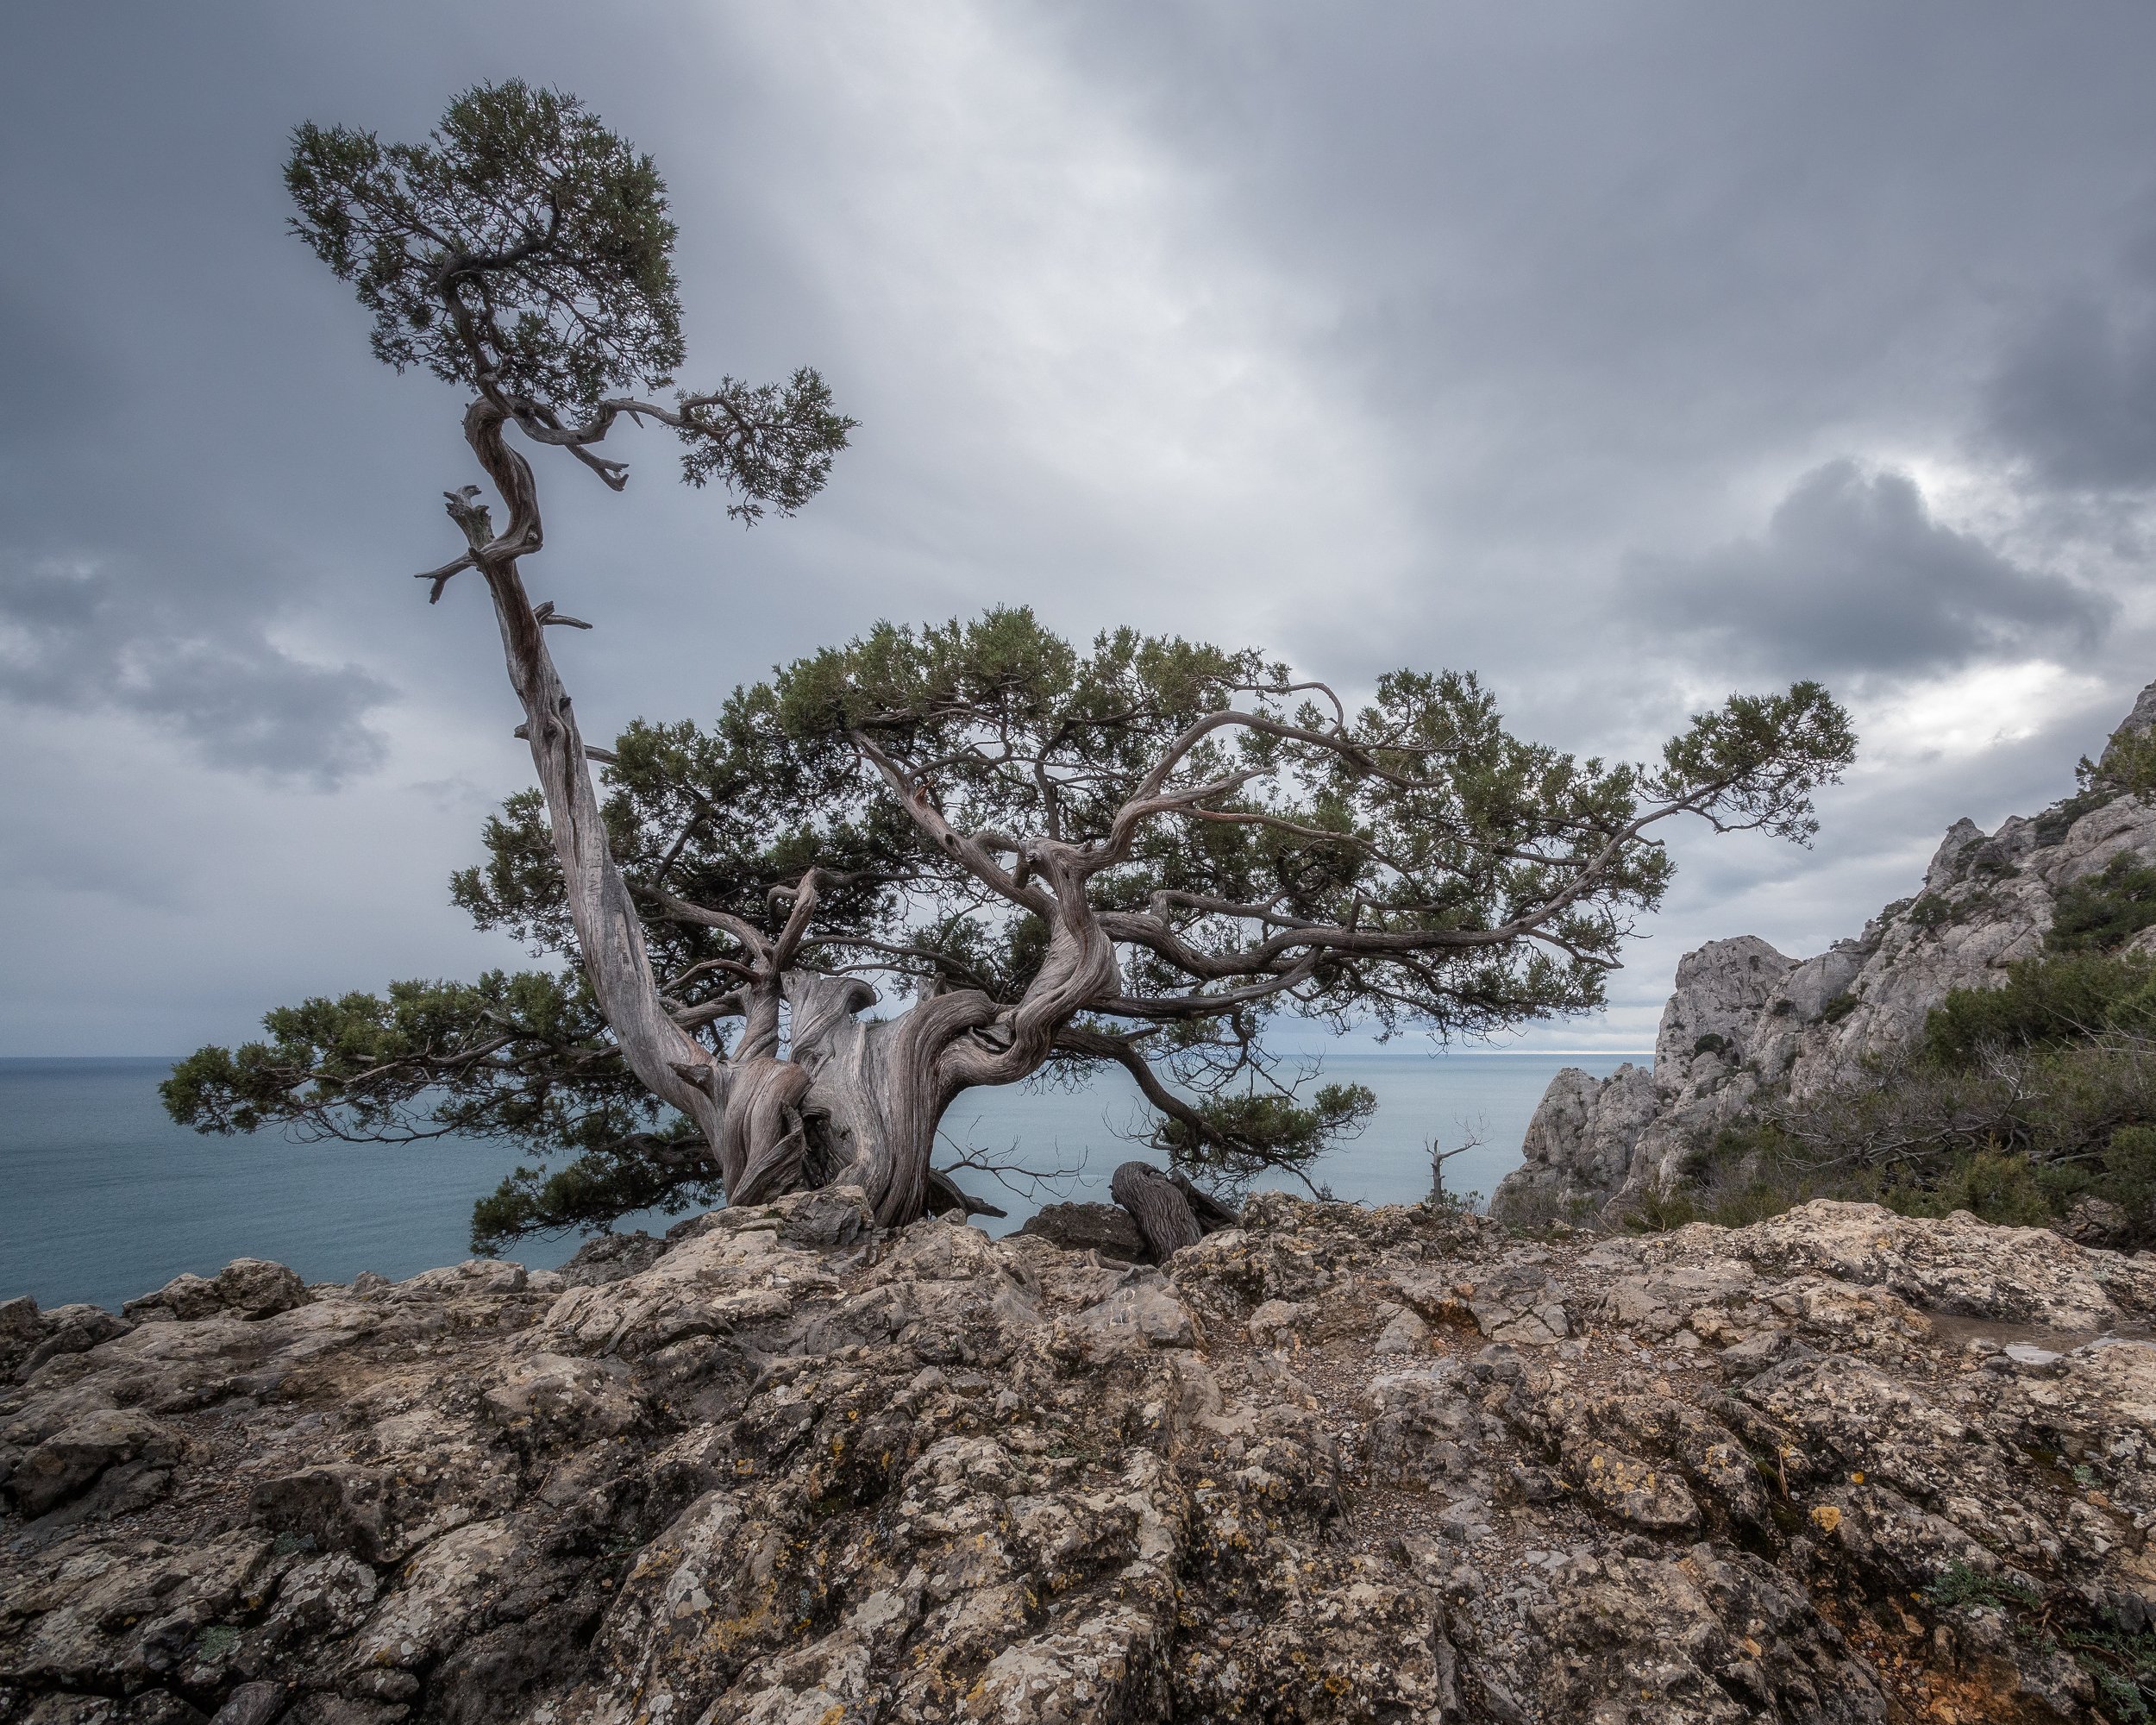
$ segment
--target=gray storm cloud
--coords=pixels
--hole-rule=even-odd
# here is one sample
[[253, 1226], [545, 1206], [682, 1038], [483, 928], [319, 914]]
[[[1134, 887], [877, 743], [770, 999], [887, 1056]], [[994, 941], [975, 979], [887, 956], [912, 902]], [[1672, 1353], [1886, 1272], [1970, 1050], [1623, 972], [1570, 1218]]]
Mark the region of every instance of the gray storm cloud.
[[1902, 675], [1959, 668], [1983, 657], [2047, 652], [2087, 653], [2099, 643], [2118, 612], [2117, 601], [2059, 576], [2022, 568], [1977, 538], [1937, 522], [1915, 480], [1895, 471], [1871, 473], [1845, 458], [1804, 474], [1775, 510], [1763, 532], [1693, 557], [1639, 556], [1633, 560], [1625, 593], [1637, 614], [1659, 631], [1750, 664], [1791, 674], [1880, 673]]
[[[548, 542], [533, 590], [599, 626], [559, 649], [588, 724], [713, 712], [732, 682], [868, 626], [1027, 601], [1072, 636], [1122, 624], [1267, 648], [1351, 688], [1397, 665], [1478, 668], [1522, 731], [1580, 751], [1644, 756], [1683, 720], [1692, 691], [1816, 674], [1872, 702], [1861, 775], [1832, 800], [1814, 854], [1702, 844], [1618, 997], [1647, 1026], [1685, 946], [1747, 929], [1796, 950], [1858, 926], [1955, 818], [2040, 806], [2156, 668], [2141, 561], [2156, 474], [2156, 266], [2123, 242], [2156, 207], [2156, 9], [2115, 0], [2044, 13], [1997, 0], [1796, 6], [1147, 5], [765, 8], [738, 0], [601, 9], [560, 0], [385, 0], [367, 8], [116, 4], [0, 9], [0, 659], [2, 860], [0, 1051], [171, 1049], [246, 1033], [254, 1013], [297, 993], [518, 961], [442, 910], [442, 877], [473, 855], [479, 813], [528, 780], [482, 593], [455, 587], [431, 611], [409, 576], [455, 549], [438, 495], [471, 478], [454, 391], [374, 365], [360, 310], [286, 233], [280, 159], [304, 118], [419, 136], [461, 85], [513, 74], [573, 90], [661, 164], [672, 190], [694, 374], [824, 372], [862, 430], [811, 509], [743, 535], [642, 448], [627, 493], [549, 469]], [[1944, 765], [1888, 746], [1896, 703], [1989, 703], [1985, 675], [2015, 693], [2011, 740]], [[104, 913], [153, 875], [166, 898], [131, 903], [124, 950], [92, 950]], [[1896, 467], [1955, 470], [1966, 522]], [[147, 1017], [97, 980], [124, 966], [162, 1016]], [[1731, 506], [1764, 474], [1789, 477], [1776, 507]]]
[[61, 715], [124, 715], [150, 735], [176, 740], [197, 765], [271, 775], [317, 789], [331, 788], [380, 763], [385, 743], [366, 722], [393, 693], [387, 680], [354, 664], [320, 664], [279, 643], [275, 631], [306, 599], [310, 583], [295, 550], [283, 474], [258, 493], [263, 465], [236, 472], [218, 449], [252, 392], [243, 372], [224, 374], [235, 401], [186, 401], [179, 391], [145, 386], [140, 373], [171, 366], [153, 350], [154, 322], [100, 338], [93, 321], [71, 316], [51, 284], [22, 273], [0, 291], [0, 365], [12, 407], [0, 428], [0, 700]]
[[1984, 393], [1982, 429], [1994, 446], [2028, 462], [2040, 484], [2075, 490], [2141, 490], [2156, 486], [2156, 235], [2130, 253], [2125, 265], [2103, 286], [2078, 285], [2028, 317], [2013, 331]]
[[289, 776], [325, 790], [380, 763], [384, 740], [366, 726], [366, 715], [392, 698], [390, 685], [358, 667], [314, 665], [283, 649], [251, 621], [228, 616], [205, 621], [199, 606], [151, 571], [0, 561], [0, 697], [74, 713], [122, 712], [187, 740], [209, 765]]

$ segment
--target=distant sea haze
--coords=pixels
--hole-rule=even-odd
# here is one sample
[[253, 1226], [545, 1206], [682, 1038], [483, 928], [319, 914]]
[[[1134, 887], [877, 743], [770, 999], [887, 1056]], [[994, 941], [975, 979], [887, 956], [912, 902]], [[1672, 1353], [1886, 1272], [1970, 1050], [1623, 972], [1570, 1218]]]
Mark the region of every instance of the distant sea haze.
[[[450, 1138], [403, 1146], [295, 1143], [275, 1132], [230, 1138], [200, 1136], [170, 1122], [156, 1094], [169, 1058], [0, 1059], [0, 1299], [30, 1293], [45, 1307], [80, 1300], [115, 1308], [185, 1271], [210, 1274], [236, 1256], [289, 1263], [308, 1281], [347, 1281], [364, 1270], [398, 1278], [468, 1257], [471, 1207], [520, 1160], [513, 1145]], [[1430, 1190], [1429, 1139], [1453, 1146], [1470, 1132], [1482, 1144], [1445, 1164], [1447, 1189], [1485, 1195], [1519, 1160], [1524, 1130], [1551, 1075], [1570, 1064], [1604, 1076], [1636, 1053], [1442, 1051], [1407, 1044], [1326, 1054], [1325, 1079], [1367, 1084], [1380, 1099], [1372, 1126], [1313, 1171], [1337, 1196], [1375, 1202], [1416, 1201]], [[1030, 1195], [968, 1170], [960, 1183], [1012, 1213], [993, 1231], [1013, 1229], [1040, 1204], [1062, 1198], [1105, 1200], [1108, 1176], [1119, 1161], [1154, 1154], [1130, 1141], [1144, 1118], [1135, 1092], [1120, 1071], [1081, 1090], [987, 1089], [965, 1094], [945, 1119], [946, 1160], [962, 1150], [1046, 1169], [1082, 1164], [1081, 1172]], [[522, 1242], [508, 1254], [535, 1269], [559, 1264], [582, 1242], [573, 1236]], [[661, 1231], [675, 1219], [655, 1213], [624, 1219], [618, 1226]]]

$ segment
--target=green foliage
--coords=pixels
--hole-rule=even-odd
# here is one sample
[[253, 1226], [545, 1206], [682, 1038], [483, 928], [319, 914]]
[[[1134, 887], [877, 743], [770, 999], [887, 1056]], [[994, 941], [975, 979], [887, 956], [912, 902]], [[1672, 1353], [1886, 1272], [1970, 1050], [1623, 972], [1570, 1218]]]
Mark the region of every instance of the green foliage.
[[240, 1641], [243, 1632], [239, 1626], [214, 1622], [203, 1628], [195, 1640], [193, 1652], [196, 1658], [206, 1664], [222, 1660]]
[[1365, 1086], [1328, 1084], [1317, 1088], [1306, 1105], [1290, 1094], [1250, 1090], [1204, 1099], [1194, 1106], [1204, 1128], [1175, 1118], [1163, 1119], [1153, 1141], [1169, 1152], [1173, 1164], [1226, 1189], [1239, 1191], [1264, 1172], [1284, 1169], [1309, 1184], [1307, 1169], [1339, 1140], [1359, 1134], [1376, 1108], [1376, 1095]]
[[2108, 1715], [2124, 1725], [2144, 1725], [2156, 1716], [2156, 1634], [2147, 1630], [2130, 1633], [2113, 1625], [2067, 1629], [2061, 1633], [2058, 1640], [2095, 1682]]
[[1971, 1606], [2032, 1609], [2041, 1603], [2041, 1596], [2036, 1590], [2015, 1577], [1987, 1574], [1959, 1561], [1949, 1564], [1926, 1590], [1926, 1599], [1937, 1609], [1950, 1609]]
[[[716, 480], [739, 493], [729, 513], [752, 521], [770, 507], [790, 515], [821, 488], [855, 422], [836, 412], [830, 387], [813, 369], [799, 368], [786, 385], [751, 386], [731, 378], [656, 411], [612, 393], [668, 388], [685, 356], [665, 185], [652, 160], [611, 131], [573, 96], [511, 80], [464, 91], [423, 144], [383, 144], [373, 133], [306, 123], [296, 128], [285, 178], [298, 211], [290, 226], [373, 313], [373, 351], [400, 372], [414, 365], [503, 405], [530, 436], [578, 448], [601, 439], [618, 411], [664, 418], [683, 440], [682, 477], [698, 487]], [[586, 457], [618, 486], [622, 464]]]
[[[558, 1228], [712, 1189], [695, 1138], [626, 1071], [580, 974], [489, 973], [474, 983], [394, 982], [385, 994], [314, 999], [266, 1015], [269, 1041], [202, 1049], [178, 1063], [160, 1090], [171, 1117], [204, 1133], [249, 1132], [278, 1125], [300, 1138], [403, 1144], [453, 1134], [511, 1141], [533, 1155], [576, 1157], [555, 1181], [521, 1170], [474, 1218], [474, 1246], [490, 1250], [511, 1233]], [[568, 1200], [577, 1195], [604, 1201], [578, 1214]]]
[[1935, 1609], [1987, 1609], [2002, 1611], [2019, 1636], [2067, 1651], [2094, 1682], [2103, 1700], [2104, 1717], [2140, 1725], [2156, 1716], [2156, 1634], [2145, 1630], [2129, 1632], [2113, 1621], [2090, 1622], [2073, 1603], [2055, 1594], [2049, 1601], [2036, 1587], [2012, 1574], [1990, 1575], [1958, 1561], [1946, 1566], [1925, 1590], [1925, 1598]]
[[[958, 831], [1040, 832], [1072, 843], [1100, 842], [1179, 733], [1238, 701], [1275, 729], [1199, 742], [1160, 787], [1169, 794], [1227, 778], [1250, 784], [1208, 803], [1209, 819], [1159, 819], [1136, 833], [1123, 863], [1094, 876], [1095, 899], [1111, 912], [1166, 908], [1178, 946], [1137, 952], [1127, 974], [1132, 996], [1181, 1001], [1192, 988], [1188, 954], [1234, 975], [1252, 945], [1249, 906], [1282, 925], [1352, 926], [1372, 936], [1493, 932], [1445, 951], [1319, 958], [1305, 987], [1267, 1009], [1470, 1033], [1595, 1005], [1633, 911], [1658, 902], [1670, 870], [1660, 846], [1622, 836], [1639, 812], [1642, 784], [1634, 769], [1585, 762], [1510, 737], [1472, 676], [1395, 674], [1351, 726], [1351, 754], [1280, 731], [1330, 718], [1285, 709], [1286, 671], [1258, 656], [1118, 630], [1082, 653], [1017, 608], [930, 629], [885, 626], [734, 693], [714, 726], [634, 724], [620, 741], [605, 810], [617, 857], [631, 883], [775, 928], [770, 890], [817, 864], [840, 879], [818, 910], [818, 962], [890, 960], [901, 976], [957, 982], [1013, 1000], [1036, 966], [1041, 931], [985, 903], [976, 878], [928, 845], [855, 744], [863, 736], [904, 771], [933, 779], [937, 808]], [[543, 807], [528, 794], [488, 825], [489, 862], [457, 877], [454, 896], [483, 925], [506, 929], [544, 950], [566, 950], [565, 913]], [[1546, 902], [1613, 840], [1617, 864], [1531, 942], [1494, 932]], [[654, 932], [670, 968], [686, 969], [718, 950], [709, 931], [671, 924]]]
[[1932, 1063], [1952, 1070], [1974, 1070], [1990, 1051], [2060, 1045], [2085, 1041], [2110, 1031], [2136, 1032], [2156, 1028], [2156, 966], [2141, 960], [2116, 960], [2085, 951], [2021, 961], [2009, 967], [2005, 985], [1996, 989], [1955, 990], [1927, 1014], [1923, 1050]]
[[2057, 1597], [2048, 1602], [2038, 1589], [2012, 1574], [1991, 1575], [1959, 1562], [1949, 1565], [1925, 1590], [1926, 1602], [1940, 1610], [1973, 1608], [1999, 1609], [2008, 1616], [2018, 1634], [2065, 1649], [2095, 1683], [2103, 1697], [2107, 1717], [2139, 1725], [2156, 1716], [2156, 1634], [2145, 1630], [2130, 1632], [2109, 1621], [2053, 1622], [2053, 1616], [2073, 1609]]
[[2111, 1134], [2099, 1162], [2103, 1173], [2100, 1195], [2122, 1206], [2146, 1235], [2156, 1235], [2156, 1124], [2119, 1126]]
[[1910, 906], [1906, 914], [1908, 920], [1915, 926], [1927, 930], [1934, 930], [1955, 920], [1954, 907], [1949, 900], [1936, 894], [1927, 893], [1920, 895]]
[[2078, 819], [2115, 800], [2118, 792], [2098, 777], [2090, 778], [2093, 770], [2084, 758], [2082, 763], [2083, 790], [2040, 813], [2033, 824], [2032, 837], [2039, 848], [2059, 843]]
[[592, 1150], [557, 1168], [517, 1166], [493, 1193], [476, 1202], [472, 1226], [473, 1250], [492, 1256], [518, 1238], [565, 1232], [649, 1208], [677, 1214], [693, 1206], [714, 1204], [722, 1194], [718, 1181], [685, 1172], [682, 1151], [697, 1149], [686, 1124], [678, 1122], [670, 1138], [639, 1136]]
[[754, 521], [768, 505], [785, 517], [794, 513], [824, 486], [836, 454], [845, 448], [857, 422], [837, 412], [830, 387], [814, 368], [799, 367], [785, 386], [753, 386], [724, 377], [714, 392], [680, 398], [682, 478], [699, 490], [715, 480], [739, 492], [743, 499], [728, 506], [730, 516]]
[[285, 179], [298, 210], [291, 225], [374, 315], [373, 351], [398, 370], [421, 364], [445, 380], [478, 390], [484, 382], [537, 404], [589, 409], [611, 389], [667, 386], [684, 355], [665, 186], [650, 156], [638, 154], [572, 96], [515, 81], [475, 86], [456, 97], [426, 143], [383, 145], [373, 133], [304, 123], [296, 129]]
[[1699, 1201], [1689, 1192], [1678, 1189], [1666, 1191], [1652, 1189], [1634, 1198], [1618, 1218], [1623, 1226], [1633, 1233], [1656, 1233], [1670, 1231], [1704, 1219]]
[[2070, 884], [2058, 894], [2046, 944], [2054, 952], [2113, 951], [2140, 931], [2156, 924], [2156, 869], [2140, 864], [2130, 853], [2121, 852], [2100, 872]]
[[1905, 1215], [1938, 1218], [1965, 1210], [2000, 1226], [2043, 1226], [2057, 1214], [2037, 1167], [2024, 1155], [1990, 1149], [1981, 1149], [1952, 1157], [1936, 1171], [1908, 1170], [1879, 1188], [1877, 1196], [1886, 1207]]
[[2134, 731], [2122, 730], [2113, 734], [2098, 762], [2092, 763], [2084, 756], [2077, 771], [2085, 793], [2147, 796], [2156, 793], [2156, 728]]
[[1687, 1166], [1676, 1190], [1640, 1203], [1626, 1220], [1636, 1228], [1664, 1228], [1699, 1219], [1739, 1226], [1818, 1196], [1876, 1201], [1908, 1215], [1938, 1216], [1962, 1209], [2002, 1226], [2044, 1226], [2059, 1219], [2084, 1197], [2104, 1200], [2126, 1213], [2132, 1243], [2156, 1241], [2156, 964], [2091, 953], [2070, 953], [2020, 963], [2000, 989], [1954, 991], [1928, 1018], [1925, 1044], [1915, 1057], [1855, 1082], [1794, 1101], [1765, 1097], [1754, 1115], [1724, 1128]]
[[[1256, 722], [1197, 740], [1157, 788], [1172, 796], [1208, 783], [1230, 784], [1199, 819], [1156, 819], [1132, 834], [1124, 862], [1094, 878], [1108, 909], [1167, 908], [1182, 944], [1229, 966], [1250, 944], [1250, 906], [1283, 928], [1300, 922], [1404, 938], [1486, 932], [1489, 939], [1372, 962], [1328, 952], [1299, 998], [1299, 1010], [1338, 1021], [1367, 1013], [1388, 1032], [1407, 1024], [1471, 1032], [1596, 1004], [1633, 912], [1658, 903], [1670, 875], [1664, 850], [1627, 831], [1651, 798], [1683, 801], [1723, 823], [1808, 831], [1809, 793], [1849, 758], [1846, 720], [1813, 685], [1765, 700], [1739, 698], [1672, 743], [1660, 773], [1576, 758], [1509, 736], [1490, 697], [1470, 674], [1397, 672], [1381, 679], [1373, 704], [1352, 716], [1293, 703], [1298, 689], [1261, 656], [1118, 630], [1083, 653], [1044, 630], [1028, 610], [1007, 610], [937, 629], [889, 626], [787, 668], [770, 686], [778, 724], [805, 749], [845, 750], [864, 737], [906, 772], [933, 777], [938, 809], [959, 831], [1037, 832], [1072, 843], [1107, 842], [1116, 817], [1181, 731], [1232, 707]], [[1542, 925], [1546, 939], [1513, 940], [1499, 931], [1551, 901], [1608, 846], [1617, 855], [1595, 888]], [[1191, 973], [1176, 953], [1140, 952], [1131, 991], [1157, 996], [1187, 990]]]
[[1802, 843], [1818, 831], [1810, 800], [1812, 792], [1837, 775], [1854, 756], [1855, 738], [1847, 715], [1817, 682], [1800, 681], [1782, 696], [1733, 696], [1716, 712], [1696, 716], [1690, 728], [1665, 745], [1663, 770], [1648, 781], [1650, 794], [1677, 800], [1714, 787], [1714, 796], [1701, 806], [1718, 827], [1755, 827]]
[[[393, 1140], [454, 1132], [520, 1135], [550, 1128], [545, 1113], [566, 1068], [589, 1079], [621, 1076], [605, 1026], [580, 975], [494, 972], [471, 984], [415, 981], [392, 984], [385, 997], [354, 993], [334, 1000], [318, 997], [265, 1015], [271, 1042], [248, 1043], [235, 1051], [209, 1046], [179, 1063], [160, 1089], [174, 1118], [207, 1132], [251, 1132], [273, 1121], [314, 1125], [328, 1134]], [[454, 1084], [461, 1075], [485, 1076], [487, 1117], [461, 1113], [454, 1125], [441, 1125], [432, 1102], [416, 1118], [406, 1076], [415, 1063], [427, 1066], [435, 1082]], [[503, 1076], [523, 1081], [513, 1097], [493, 1082]]]

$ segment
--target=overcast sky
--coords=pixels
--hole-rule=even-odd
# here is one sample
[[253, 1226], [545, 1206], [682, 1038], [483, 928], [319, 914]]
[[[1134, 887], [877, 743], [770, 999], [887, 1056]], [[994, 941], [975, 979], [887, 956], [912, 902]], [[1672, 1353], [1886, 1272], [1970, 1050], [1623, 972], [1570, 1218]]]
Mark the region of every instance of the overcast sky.
[[1824, 679], [1858, 716], [1861, 764], [1825, 802], [1815, 849], [1685, 834], [1677, 887], [1595, 1019], [1538, 1031], [1548, 1047], [1645, 1047], [1679, 955], [1704, 938], [1751, 932], [1806, 955], [1910, 891], [1946, 825], [2040, 808], [2156, 673], [2149, 549], [2156, 458], [2156, 10], [2144, 4], [1170, 5], [393, 4], [9, 7], [0, 29], [0, 1054], [167, 1053], [247, 1035], [265, 1007], [305, 995], [518, 960], [446, 903], [486, 810], [530, 777], [482, 590], [461, 582], [431, 611], [411, 576], [457, 549], [438, 493], [475, 477], [448, 386], [372, 361], [364, 313], [283, 226], [285, 136], [303, 119], [417, 137], [462, 85], [513, 75], [573, 90], [661, 164], [678, 221], [693, 380], [818, 366], [862, 430], [808, 512], [743, 532], [653, 439], [621, 497], [559, 462], [532, 590], [599, 625], [555, 646], [593, 737], [634, 716], [707, 716], [735, 681], [863, 627], [1024, 601], [1075, 636], [1121, 623], [1266, 648], [1351, 688], [1398, 664], [1479, 669], [1521, 732], [1585, 753], [1645, 755], [1695, 706], [1802, 675]]

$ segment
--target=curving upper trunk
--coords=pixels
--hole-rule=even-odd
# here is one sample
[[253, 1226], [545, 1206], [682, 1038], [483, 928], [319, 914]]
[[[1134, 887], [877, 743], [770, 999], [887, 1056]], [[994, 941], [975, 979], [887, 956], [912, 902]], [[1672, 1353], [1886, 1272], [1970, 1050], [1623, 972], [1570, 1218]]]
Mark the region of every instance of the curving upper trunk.
[[726, 1085], [707, 1050], [673, 1020], [658, 993], [635, 906], [612, 857], [573, 706], [544, 643], [544, 625], [524, 590], [517, 560], [540, 549], [542, 536], [531, 468], [503, 437], [506, 410], [483, 398], [467, 411], [466, 438], [510, 509], [511, 519], [500, 535], [492, 534], [484, 509], [451, 500], [450, 511], [465, 531], [492, 599], [512, 688], [524, 709], [529, 744], [548, 811], [570, 913], [588, 979], [630, 1069], [648, 1088], [694, 1119], [710, 1143], [718, 1142]]

